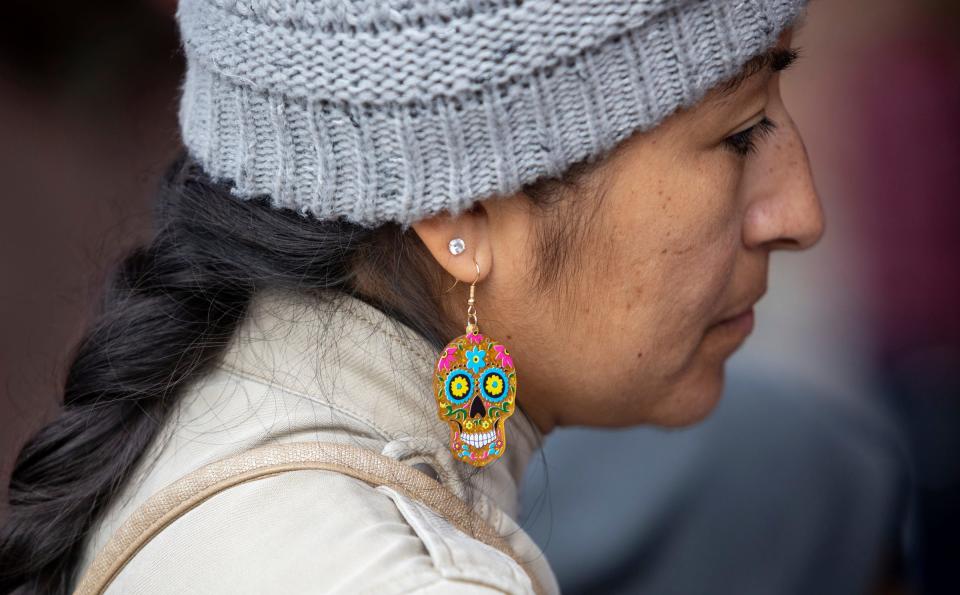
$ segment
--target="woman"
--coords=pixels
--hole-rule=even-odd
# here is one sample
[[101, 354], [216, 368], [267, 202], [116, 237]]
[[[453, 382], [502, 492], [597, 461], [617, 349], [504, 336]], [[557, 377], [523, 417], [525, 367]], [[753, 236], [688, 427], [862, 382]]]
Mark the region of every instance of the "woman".
[[[825, 225], [802, 142], [779, 95], [779, 73], [797, 56], [790, 43], [804, 0], [692, 1], [307, 2], [183, 0], [177, 12], [188, 63], [179, 116], [187, 154], [170, 168], [159, 196], [157, 236], [122, 262], [101, 319], [78, 348], [66, 382], [63, 413], [25, 445], [11, 479], [11, 508], [0, 542], [0, 591], [68, 593], [119, 525], [157, 490], [212, 461], [269, 444], [310, 441], [345, 443], [390, 457], [436, 478], [509, 541], [520, 563], [470, 537], [400, 493], [332, 471], [284, 473], [232, 487], [185, 514], [146, 545], [115, 578], [108, 592], [504, 592], [557, 591], [554, 576], [538, 549], [515, 522], [518, 479], [545, 434], [558, 425], [689, 425], [708, 414], [721, 392], [724, 362], [750, 333], [753, 305], [765, 291], [768, 260], [773, 249], [806, 249], [817, 242]], [[513, 371], [476, 390], [508, 390], [517, 400], [493, 420], [488, 398], [466, 404], [460, 418], [444, 407], [473, 385], [444, 383], [471, 363], [446, 359], [456, 337], [476, 342], [474, 373]]]

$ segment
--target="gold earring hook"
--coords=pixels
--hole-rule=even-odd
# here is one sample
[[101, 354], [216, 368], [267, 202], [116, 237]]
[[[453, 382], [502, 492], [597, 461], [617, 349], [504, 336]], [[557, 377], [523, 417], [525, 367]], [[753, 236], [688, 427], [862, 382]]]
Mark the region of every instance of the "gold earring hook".
[[[480, 267], [475, 258], [474, 260], [477, 271], [477, 275], [472, 285], [475, 285], [479, 279], [480, 275]], [[449, 286], [451, 287], [447, 289], [442, 293], [449, 293], [456, 285], [460, 280], [454, 277], [455, 280], [453, 285]]]
[[470, 292], [468, 302], [467, 315], [466, 334], [478, 333], [478, 322], [475, 307], [475, 286], [480, 276], [480, 267], [475, 258], [474, 260], [477, 271], [477, 275], [470, 287]]
[[[475, 306], [475, 288], [480, 276], [481, 272], [479, 263], [474, 258], [474, 262], [477, 272], [475, 279], [470, 286], [470, 292], [468, 300], [466, 329], [467, 335], [478, 331], [478, 321]], [[455, 287], [459, 280], [455, 276], [455, 283], [443, 293], [447, 293]]]
[[477, 270], [477, 274], [474, 281], [471, 285], [475, 285], [478, 281], [481, 273], [479, 263], [474, 259], [475, 266]]

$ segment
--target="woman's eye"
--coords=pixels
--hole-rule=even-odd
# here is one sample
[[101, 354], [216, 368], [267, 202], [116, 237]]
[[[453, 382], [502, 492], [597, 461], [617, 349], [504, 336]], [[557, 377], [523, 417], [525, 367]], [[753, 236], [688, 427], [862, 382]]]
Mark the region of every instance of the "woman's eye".
[[753, 126], [730, 136], [723, 140], [723, 144], [739, 156], [744, 157], [750, 153], [756, 151], [756, 143], [758, 139], [768, 135], [776, 129], [777, 125], [771, 120], [765, 116], [763, 119]]

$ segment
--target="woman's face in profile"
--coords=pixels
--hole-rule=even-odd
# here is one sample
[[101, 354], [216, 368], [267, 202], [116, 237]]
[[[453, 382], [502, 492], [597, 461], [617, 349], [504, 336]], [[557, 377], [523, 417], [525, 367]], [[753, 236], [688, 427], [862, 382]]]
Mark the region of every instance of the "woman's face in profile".
[[[481, 328], [510, 348], [518, 371], [518, 403], [545, 432], [555, 425], [680, 425], [697, 421], [711, 411], [722, 392], [725, 360], [744, 342], [752, 326], [749, 315], [727, 325], [720, 321], [750, 309], [766, 290], [771, 249], [805, 249], [819, 241], [825, 224], [803, 143], [780, 95], [780, 75], [769, 67], [745, 79], [733, 92], [714, 91], [692, 108], [676, 113], [656, 128], [625, 140], [592, 175], [602, 199], [578, 201], [576, 208], [596, 209], [573, 239], [575, 248], [564, 273], [563, 290], [539, 296], [527, 283], [538, 260], [533, 233], [538, 215], [522, 197], [485, 201], [483, 212], [440, 223], [422, 222], [414, 226], [438, 260], [452, 274], [468, 284], [476, 277], [472, 255], [484, 269], [477, 287], [477, 307]], [[456, 258], [446, 252], [446, 244], [452, 237], [463, 237], [469, 250]], [[789, 50], [792, 32], [786, 31], [775, 47]], [[466, 304], [451, 303], [451, 311], [460, 312]], [[776, 127], [767, 130], [764, 118]]]

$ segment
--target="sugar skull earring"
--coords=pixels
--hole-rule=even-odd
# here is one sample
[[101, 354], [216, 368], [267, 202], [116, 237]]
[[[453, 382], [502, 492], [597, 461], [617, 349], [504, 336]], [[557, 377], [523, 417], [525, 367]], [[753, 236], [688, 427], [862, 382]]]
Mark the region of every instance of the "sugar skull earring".
[[[505, 423], [514, 411], [517, 392], [516, 373], [511, 356], [504, 345], [480, 332], [475, 309], [475, 287], [480, 275], [480, 265], [474, 260], [478, 275], [470, 287], [465, 334], [454, 339], [443, 349], [436, 364], [434, 376], [434, 394], [438, 407], [438, 417], [450, 427], [450, 448], [456, 458], [477, 467], [483, 467], [495, 461], [504, 453], [506, 445]], [[458, 237], [449, 243], [449, 251], [456, 256], [465, 250], [463, 240]]]

